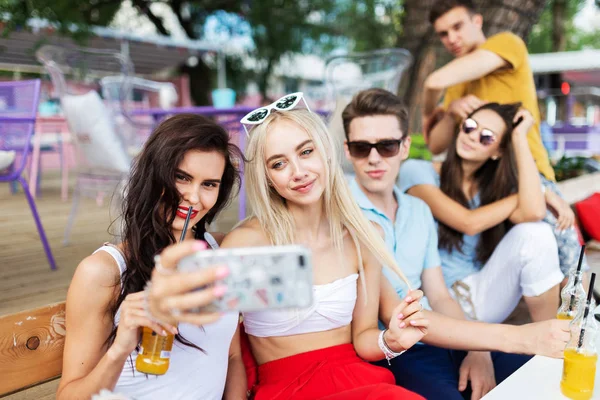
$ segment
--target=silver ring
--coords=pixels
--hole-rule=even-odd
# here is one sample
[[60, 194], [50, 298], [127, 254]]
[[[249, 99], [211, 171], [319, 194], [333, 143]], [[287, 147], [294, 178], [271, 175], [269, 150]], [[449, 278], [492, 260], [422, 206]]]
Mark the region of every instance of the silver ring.
[[171, 315], [171, 316], [175, 317], [179, 317], [182, 313], [180, 309], [178, 308], [171, 308], [169, 311]]
[[174, 270], [167, 269], [163, 267], [161, 263], [161, 259], [160, 255], [155, 255], [154, 258], [155, 268], [157, 272], [163, 275], [170, 275], [174, 274]]
[[420, 312], [423, 311], [424, 307], [423, 308], [423, 304], [420, 304]]

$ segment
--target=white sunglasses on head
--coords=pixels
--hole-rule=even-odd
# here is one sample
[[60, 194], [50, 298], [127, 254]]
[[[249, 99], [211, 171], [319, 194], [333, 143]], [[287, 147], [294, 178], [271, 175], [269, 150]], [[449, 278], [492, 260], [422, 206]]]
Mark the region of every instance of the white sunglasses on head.
[[272, 110], [283, 111], [287, 111], [295, 108], [302, 99], [309, 112], [311, 111], [304, 97], [302, 92], [297, 92], [285, 95], [276, 101], [266, 106], [258, 108], [245, 115], [240, 121], [245, 130], [247, 135], [250, 135], [245, 125], [259, 125], [269, 116]]

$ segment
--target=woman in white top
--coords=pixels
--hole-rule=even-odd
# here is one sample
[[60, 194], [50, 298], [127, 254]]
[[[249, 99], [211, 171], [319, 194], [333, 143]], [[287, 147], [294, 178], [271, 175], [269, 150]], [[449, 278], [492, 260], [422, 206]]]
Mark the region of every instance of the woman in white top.
[[364, 216], [353, 199], [340, 166], [339, 152], [320, 117], [305, 109], [293, 109], [302, 98], [302, 93], [295, 93], [251, 113], [240, 122], [256, 126], [250, 131], [246, 154], [249, 161], [245, 172], [248, 196], [254, 216], [244, 221], [225, 238], [222, 247], [256, 246], [302, 244], [312, 250], [314, 289], [314, 305], [308, 309], [243, 313], [244, 323], [253, 354], [258, 364], [258, 378], [254, 390], [255, 400], [270, 399], [355, 398], [418, 399], [422, 397], [397, 386], [389, 371], [366, 362], [390, 358], [407, 349], [420, 340], [426, 332], [428, 321], [421, 316], [420, 294], [411, 294], [395, 311], [383, 331], [378, 328], [379, 295], [383, 263], [389, 265], [402, 279], [406, 280], [376, 229]]
[[[239, 149], [229, 142], [229, 135], [223, 128], [203, 117], [189, 114], [175, 116], [161, 123], [151, 135], [133, 167], [123, 208], [124, 240], [118, 246], [105, 245], [80, 263], [72, 280], [67, 299], [67, 329], [61, 381], [57, 393], [57, 399], [88, 399], [105, 388], [139, 399], [244, 399], [246, 392], [245, 376], [240, 354], [237, 312], [223, 315], [197, 314], [177, 327], [159, 324], [145, 312], [144, 288], [154, 271], [154, 256], [183, 236], [188, 252], [205, 248], [204, 243], [194, 240], [203, 238], [205, 228], [228, 203], [233, 190], [239, 185], [239, 174], [232, 159], [244, 160]], [[176, 334], [168, 372], [159, 376], [143, 374], [134, 369], [142, 327], [149, 327], [159, 334]], [[199, 286], [226, 275], [227, 268], [213, 269], [185, 275], [185, 284]], [[204, 297], [207, 304], [224, 291], [224, 287], [217, 286], [214, 290], [195, 292]], [[189, 207], [193, 208], [187, 231], [182, 232]], [[163, 291], [165, 295], [177, 293], [184, 285]], [[225, 388], [225, 382], [228, 375], [231, 379]]]

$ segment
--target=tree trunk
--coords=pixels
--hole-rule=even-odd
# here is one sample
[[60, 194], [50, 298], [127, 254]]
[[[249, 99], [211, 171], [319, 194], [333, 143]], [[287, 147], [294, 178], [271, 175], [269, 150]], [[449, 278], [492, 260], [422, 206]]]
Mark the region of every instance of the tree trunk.
[[197, 65], [193, 67], [183, 64], [180, 68], [180, 72], [189, 76], [190, 94], [195, 106], [199, 106], [212, 105], [212, 100], [210, 95], [213, 84], [213, 77], [214, 71], [209, 68], [200, 57], [198, 57], [199, 61]]
[[272, 57], [268, 57], [267, 64], [264, 70], [259, 74], [258, 79], [258, 84], [259, 90], [261, 94], [261, 102], [264, 103], [267, 98], [268, 80], [271, 74], [275, 61]]
[[[411, 132], [418, 132], [420, 128], [420, 98], [424, 79], [436, 68], [448, 62], [451, 58], [440, 43], [428, 21], [428, 14], [435, 0], [404, 0], [404, 15], [402, 27], [403, 33], [397, 40], [397, 46], [408, 49], [414, 57], [413, 64], [405, 74], [399, 89], [410, 110]], [[487, 36], [503, 31], [511, 31], [526, 40], [532, 27], [538, 20], [547, 0], [476, 0], [475, 3], [484, 19], [484, 31]]]
[[565, 25], [566, 21], [566, 0], [554, 0], [552, 6], [552, 16], [553, 20], [552, 35], [552, 51], [556, 52], [561, 51], [566, 51], [566, 29]]
[[397, 38], [397, 46], [409, 50], [413, 57], [413, 62], [410, 68], [405, 72], [400, 85], [399, 94], [403, 99], [409, 108], [409, 131], [415, 132], [420, 129], [420, 120], [418, 112], [423, 84], [426, 76], [434, 70], [436, 55], [433, 47], [432, 47], [434, 35], [432, 26], [428, 23], [428, 12], [435, 0], [404, 0], [404, 7], [403, 30], [405, 34]]

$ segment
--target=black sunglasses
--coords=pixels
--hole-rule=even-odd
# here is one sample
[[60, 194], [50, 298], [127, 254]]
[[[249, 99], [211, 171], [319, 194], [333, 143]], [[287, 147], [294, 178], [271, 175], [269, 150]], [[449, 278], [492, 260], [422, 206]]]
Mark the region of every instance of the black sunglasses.
[[[492, 131], [486, 128], [480, 130], [479, 142], [486, 147], [492, 144], [496, 141], [496, 134]], [[478, 128], [478, 124], [474, 119], [468, 118], [462, 123], [461, 130], [467, 135], [477, 130]]]
[[347, 142], [348, 149], [351, 156], [355, 158], [365, 158], [369, 156], [371, 149], [375, 148], [378, 153], [383, 157], [391, 157], [396, 156], [399, 152], [400, 146], [402, 139], [391, 140], [390, 138], [386, 140], [382, 140], [375, 143], [371, 143], [364, 141], [357, 141]]

